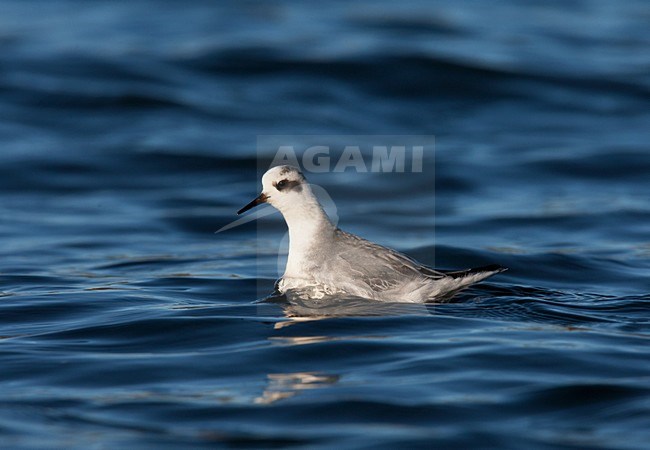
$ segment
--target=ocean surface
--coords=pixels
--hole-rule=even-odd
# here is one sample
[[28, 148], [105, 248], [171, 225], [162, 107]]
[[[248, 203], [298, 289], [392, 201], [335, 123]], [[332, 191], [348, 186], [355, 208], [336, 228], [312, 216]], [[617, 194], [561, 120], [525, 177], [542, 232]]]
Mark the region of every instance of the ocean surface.
[[[0, 449], [343, 448], [648, 449], [650, 437], [650, 9], [646, 0], [369, 2], [145, 1], [114, 2], [4, 0], [0, 5]], [[237, 218], [235, 212], [260, 192], [259, 179], [279, 150], [268, 142], [331, 146], [332, 167], [346, 145], [358, 145], [369, 169], [306, 171], [307, 178], [329, 196], [328, 207], [340, 227], [442, 269], [460, 269], [494, 263], [510, 268], [444, 304], [414, 305], [353, 300], [292, 302], [270, 294], [283, 266], [287, 229], [278, 213], [214, 234]], [[387, 136], [434, 136], [436, 151], [424, 151], [421, 171], [372, 172], [370, 144]]]

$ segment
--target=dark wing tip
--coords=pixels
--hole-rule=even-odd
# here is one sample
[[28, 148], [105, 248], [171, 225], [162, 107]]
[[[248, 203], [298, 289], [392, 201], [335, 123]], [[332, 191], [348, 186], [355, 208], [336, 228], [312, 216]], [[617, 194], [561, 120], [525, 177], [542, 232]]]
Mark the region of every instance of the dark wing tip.
[[499, 273], [506, 271], [508, 268], [501, 266], [497, 264], [488, 265], [459, 271], [445, 271], [444, 273], [449, 276], [453, 278], [460, 278], [468, 276], [473, 274], [490, 272]]
[[488, 265], [470, 269], [471, 273], [480, 272], [503, 272], [508, 270], [508, 268], [497, 264], [491, 264], [489, 265]]

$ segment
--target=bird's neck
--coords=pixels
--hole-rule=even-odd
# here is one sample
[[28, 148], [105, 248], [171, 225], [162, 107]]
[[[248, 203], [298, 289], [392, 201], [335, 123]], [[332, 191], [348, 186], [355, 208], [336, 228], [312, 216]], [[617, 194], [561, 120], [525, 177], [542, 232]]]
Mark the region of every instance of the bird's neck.
[[318, 202], [314, 198], [314, 201], [303, 204], [298, 207], [289, 208], [282, 213], [287, 223], [289, 231], [289, 253], [284, 277], [296, 277], [301, 278], [306, 273], [306, 268], [314, 264], [317, 250], [315, 246], [317, 241], [320, 245], [326, 244], [334, 235], [335, 228]]

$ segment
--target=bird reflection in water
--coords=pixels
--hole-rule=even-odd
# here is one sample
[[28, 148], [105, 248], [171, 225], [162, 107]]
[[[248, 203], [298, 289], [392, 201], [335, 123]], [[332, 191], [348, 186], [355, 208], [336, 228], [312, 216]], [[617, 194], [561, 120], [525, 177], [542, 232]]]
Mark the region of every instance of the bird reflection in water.
[[415, 315], [430, 315], [434, 313], [434, 304], [397, 303], [373, 301], [362, 298], [335, 296], [330, 296], [314, 299], [288, 293], [280, 295], [275, 294], [264, 299], [258, 304], [259, 308], [264, 308], [263, 315], [276, 315], [279, 307], [286, 320], [275, 323], [274, 328], [279, 329], [299, 323], [326, 319], [352, 317], [377, 317]]
[[[284, 320], [274, 323], [274, 329], [278, 330], [296, 324], [327, 319], [350, 317], [369, 317], [423, 314], [432, 314], [433, 305], [394, 303], [371, 301], [366, 299], [335, 296], [316, 299], [285, 294], [269, 296], [258, 303], [258, 313], [263, 316], [284, 316]], [[340, 375], [317, 372], [296, 372], [292, 373], [267, 374], [268, 385], [261, 395], [253, 400], [257, 404], [270, 404], [293, 397], [305, 390], [321, 388], [339, 383]], [[269, 338], [274, 344], [291, 346], [315, 344], [328, 341], [362, 339], [383, 339], [383, 336], [331, 336], [317, 335], [315, 336], [274, 336]]]
[[297, 372], [295, 373], [285, 373], [271, 374], [267, 375], [268, 381], [268, 385], [261, 396], [257, 397], [254, 402], [257, 404], [269, 404], [295, 396], [301, 391], [311, 389], [317, 389], [336, 384], [341, 379], [339, 375], [314, 372]]

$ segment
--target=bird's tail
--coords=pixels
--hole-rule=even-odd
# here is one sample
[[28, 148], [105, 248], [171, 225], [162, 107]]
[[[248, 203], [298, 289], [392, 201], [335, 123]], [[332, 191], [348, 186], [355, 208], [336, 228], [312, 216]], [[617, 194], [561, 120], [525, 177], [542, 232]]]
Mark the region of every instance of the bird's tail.
[[489, 265], [458, 271], [441, 271], [446, 275], [451, 277], [455, 279], [463, 279], [468, 277], [477, 278], [475, 282], [479, 281], [488, 277], [508, 270], [507, 268], [496, 264]]
[[441, 271], [446, 277], [441, 280], [441, 288], [436, 296], [436, 300], [447, 299], [451, 297], [460, 291], [468, 287], [489, 277], [507, 270], [507, 268], [495, 264], [458, 271]]

